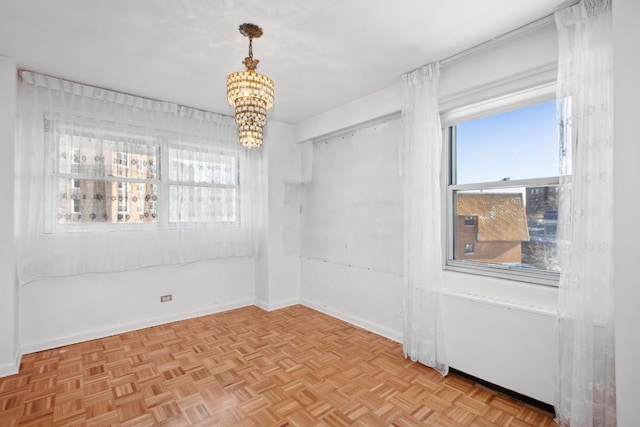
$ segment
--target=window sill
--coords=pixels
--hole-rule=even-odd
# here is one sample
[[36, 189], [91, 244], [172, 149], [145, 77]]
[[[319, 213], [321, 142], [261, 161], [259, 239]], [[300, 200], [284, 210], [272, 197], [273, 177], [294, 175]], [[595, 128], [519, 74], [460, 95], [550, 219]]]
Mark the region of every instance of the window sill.
[[474, 274], [464, 274], [457, 271], [445, 270], [443, 295], [450, 297], [459, 298], [492, 305], [549, 316], [556, 317], [557, 295], [557, 287], [542, 286], [505, 279]]
[[466, 261], [462, 260], [448, 260], [444, 268], [445, 270], [474, 275], [490, 277], [507, 280], [515, 282], [522, 282], [527, 284], [548, 286], [557, 288], [559, 279], [559, 273], [555, 272], [521, 268], [512, 268], [506, 265], [485, 264], [471, 260]]

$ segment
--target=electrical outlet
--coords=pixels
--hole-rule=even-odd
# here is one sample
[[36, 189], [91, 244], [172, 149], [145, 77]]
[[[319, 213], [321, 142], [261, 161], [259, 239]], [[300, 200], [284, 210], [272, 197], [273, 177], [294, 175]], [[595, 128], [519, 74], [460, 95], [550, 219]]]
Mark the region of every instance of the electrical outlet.
[[172, 301], [172, 294], [168, 294], [166, 295], [162, 295], [160, 298], [160, 302], [167, 302]]

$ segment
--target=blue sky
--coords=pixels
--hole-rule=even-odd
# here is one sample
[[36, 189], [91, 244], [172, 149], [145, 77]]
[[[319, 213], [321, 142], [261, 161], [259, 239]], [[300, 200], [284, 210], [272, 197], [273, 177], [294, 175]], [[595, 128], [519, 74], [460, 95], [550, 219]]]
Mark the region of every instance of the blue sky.
[[530, 178], [558, 176], [559, 162], [556, 110], [556, 100], [463, 123], [457, 125], [457, 148], [458, 184], [499, 181], [507, 176], [512, 180]]

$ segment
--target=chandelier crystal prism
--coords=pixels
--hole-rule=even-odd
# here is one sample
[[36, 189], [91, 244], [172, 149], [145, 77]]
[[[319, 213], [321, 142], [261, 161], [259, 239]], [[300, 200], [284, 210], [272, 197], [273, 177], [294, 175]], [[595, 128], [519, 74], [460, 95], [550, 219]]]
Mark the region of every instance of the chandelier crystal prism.
[[229, 104], [235, 108], [235, 120], [238, 126], [240, 144], [248, 148], [259, 148], [263, 140], [263, 129], [266, 123], [267, 110], [272, 109], [274, 98], [274, 84], [271, 79], [255, 71], [259, 60], [253, 58], [252, 45], [252, 40], [263, 35], [262, 29], [256, 25], [249, 23], [245, 23], [239, 26], [239, 30], [242, 35], [249, 38], [249, 56], [245, 58], [243, 64], [247, 67], [246, 71], [230, 73], [227, 78], [227, 99]]

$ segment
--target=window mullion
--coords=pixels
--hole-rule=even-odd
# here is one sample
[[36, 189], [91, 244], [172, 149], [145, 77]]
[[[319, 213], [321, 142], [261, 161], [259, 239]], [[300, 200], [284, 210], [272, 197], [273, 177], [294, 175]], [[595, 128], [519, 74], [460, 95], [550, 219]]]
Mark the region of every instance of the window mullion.
[[531, 187], [559, 185], [559, 177], [546, 177], [544, 178], [513, 180], [478, 183], [474, 183], [455, 185], [450, 185], [450, 189], [458, 191], [469, 190], [477, 190], [496, 189], [503, 188], [505, 189], [512, 188]]
[[155, 184], [159, 183], [159, 179], [146, 178], [133, 178], [121, 176], [106, 176], [85, 174], [63, 173], [57, 173], [56, 175], [58, 179], [67, 179], [90, 180], [95, 181], [116, 182], [139, 183], [151, 184]]

